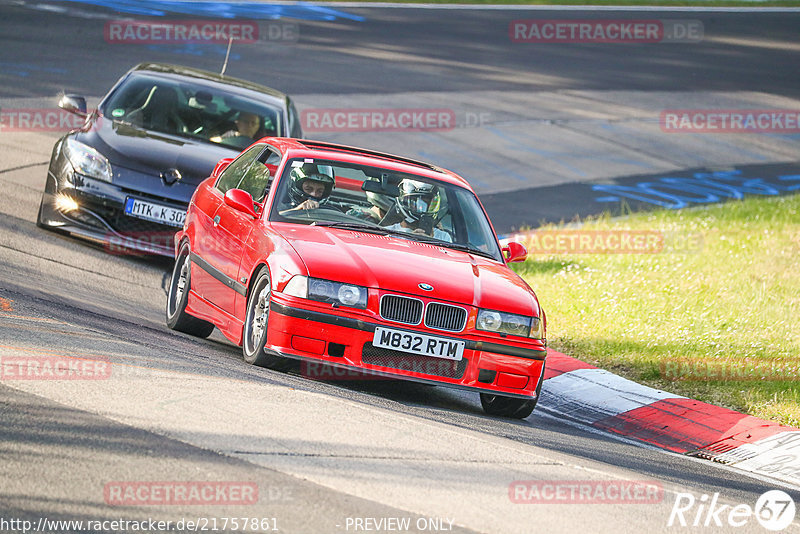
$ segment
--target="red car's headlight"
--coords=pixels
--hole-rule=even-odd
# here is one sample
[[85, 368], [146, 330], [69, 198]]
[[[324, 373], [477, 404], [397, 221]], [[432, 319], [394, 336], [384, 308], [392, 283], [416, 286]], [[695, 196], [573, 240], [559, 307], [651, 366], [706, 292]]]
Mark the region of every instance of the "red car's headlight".
[[297, 297], [344, 306], [365, 309], [367, 304], [367, 288], [350, 284], [302, 276], [294, 276], [285, 287], [284, 293]]
[[478, 313], [476, 324], [476, 329], [504, 334], [541, 339], [543, 335], [543, 326], [539, 318], [513, 314], [498, 311], [481, 309]]

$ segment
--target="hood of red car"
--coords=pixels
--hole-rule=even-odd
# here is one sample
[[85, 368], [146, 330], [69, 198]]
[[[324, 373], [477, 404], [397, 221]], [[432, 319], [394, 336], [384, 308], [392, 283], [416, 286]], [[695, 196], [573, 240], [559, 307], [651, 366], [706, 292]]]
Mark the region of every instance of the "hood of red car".
[[[282, 233], [306, 265], [310, 276], [390, 291], [485, 308], [528, 315], [539, 313], [533, 292], [524, 281], [504, 265], [486, 258], [455, 250], [401, 238], [339, 229], [288, 224]], [[419, 284], [428, 284], [434, 288], [430, 291], [423, 291]]]

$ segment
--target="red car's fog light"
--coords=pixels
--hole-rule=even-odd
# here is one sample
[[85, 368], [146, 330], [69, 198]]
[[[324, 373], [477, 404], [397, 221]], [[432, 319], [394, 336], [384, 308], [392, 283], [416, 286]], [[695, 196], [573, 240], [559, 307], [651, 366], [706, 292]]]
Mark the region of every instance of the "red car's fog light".
[[522, 389], [526, 387], [528, 383], [529, 377], [525, 376], [508, 373], [500, 372], [499, 371], [497, 379], [497, 386], [515, 389]]
[[323, 355], [325, 348], [325, 341], [317, 339], [304, 337], [294, 335], [291, 339], [291, 346], [295, 349], [301, 351], [319, 355]]

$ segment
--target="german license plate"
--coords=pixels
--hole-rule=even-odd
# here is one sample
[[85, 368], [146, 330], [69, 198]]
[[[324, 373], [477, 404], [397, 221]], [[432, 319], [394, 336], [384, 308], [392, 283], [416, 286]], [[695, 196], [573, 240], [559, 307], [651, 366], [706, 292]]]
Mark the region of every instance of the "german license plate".
[[376, 327], [373, 339], [373, 346], [420, 355], [457, 361], [462, 359], [465, 346], [464, 341], [417, 333], [380, 327]]
[[127, 215], [176, 227], [182, 227], [187, 213], [183, 210], [163, 205], [132, 198], [127, 198], [124, 211]]

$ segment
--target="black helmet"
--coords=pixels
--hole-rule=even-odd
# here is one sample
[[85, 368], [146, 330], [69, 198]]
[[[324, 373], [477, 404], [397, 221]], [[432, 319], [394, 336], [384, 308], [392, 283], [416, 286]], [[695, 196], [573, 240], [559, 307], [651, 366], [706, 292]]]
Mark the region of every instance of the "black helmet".
[[439, 220], [446, 214], [446, 199], [435, 185], [417, 180], [405, 179], [399, 184], [400, 194], [395, 200], [397, 208], [408, 223], [418, 222], [422, 217], [428, 217], [434, 222]]
[[[335, 185], [335, 179], [329, 175], [319, 171], [316, 165], [307, 163], [300, 166], [294, 167], [290, 172], [290, 180], [288, 192], [290, 201], [296, 206], [300, 204], [304, 201], [312, 198], [322, 204], [327, 202]], [[302, 190], [303, 183], [308, 180], [324, 183], [325, 187], [322, 198], [314, 198]]]

